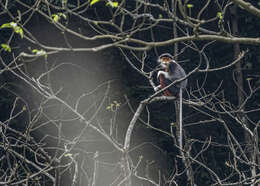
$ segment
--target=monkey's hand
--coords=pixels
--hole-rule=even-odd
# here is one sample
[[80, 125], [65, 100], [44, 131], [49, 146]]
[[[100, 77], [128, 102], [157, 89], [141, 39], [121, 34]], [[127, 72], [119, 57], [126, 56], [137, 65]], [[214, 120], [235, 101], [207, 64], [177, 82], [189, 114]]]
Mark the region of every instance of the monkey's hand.
[[161, 90], [161, 85], [157, 85], [159, 86], [154, 87], [154, 91], [157, 92], [160, 88]]

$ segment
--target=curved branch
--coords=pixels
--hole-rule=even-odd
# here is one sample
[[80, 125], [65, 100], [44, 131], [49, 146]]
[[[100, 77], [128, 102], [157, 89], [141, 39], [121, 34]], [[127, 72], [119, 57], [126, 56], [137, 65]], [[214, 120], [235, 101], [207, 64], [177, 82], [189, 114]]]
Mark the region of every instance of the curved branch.
[[[44, 49], [54, 51], [70, 51], [74, 52], [87, 51], [97, 52], [108, 48], [115, 47], [119, 47], [132, 50], [138, 51], [142, 51], [149, 50], [154, 47], [166, 46], [169, 45], [180, 42], [191, 41], [217, 41], [225, 43], [233, 44], [236, 43], [254, 45], [260, 45], [260, 38], [256, 38], [236, 37], [230, 37], [215, 35], [193, 35], [191, 36], [185, 36], [158, 42], [149, 42], [137, 39], [131, 38], [125, 38], [121, 37], [117, 42], [113, 42], [95, 47], [85, 48], [73, 48], [59, 47], [55, 47], [47, 46], [43, 44], [38, 44]], [[137, 47], [128, 45], [130, 44], [128, 43], [139, 44], [144, 46]], [[33, 43], [29, 38], [25, 36], [25, 38], [29, 41]]]

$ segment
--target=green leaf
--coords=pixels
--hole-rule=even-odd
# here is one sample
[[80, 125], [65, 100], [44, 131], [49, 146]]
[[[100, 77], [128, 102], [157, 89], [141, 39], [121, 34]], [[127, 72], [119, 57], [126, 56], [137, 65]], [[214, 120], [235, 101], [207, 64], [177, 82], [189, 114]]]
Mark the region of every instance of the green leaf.
[[106, 3], [106, 6], [112, 6], [110, 7], [114, 8], [118, 7], [118, 2], [114, 2], [110, 1]]
[[0, 28], [12, 28], [11, 23], [4, 23], [6, 24], [2, 24]]
[[24, 35], [23, 32], [22, 28], [18, 26], [17, 26], [13, 28], [15, 32], [15, 33], [19, 34], [22, 39]]
[[187, 8], [193, 8], [195, 6], [192, 4], [187, 4]]
[[23, 32], [23, 31], [21, 27], [16, 24], [18, 23], [12, 22], [9, 23], [6, 23], [2, 25], [1, 26], [0, 28], [12, 28], [13, 29], [15, 33], [19, 34], [21, 37], [22, 39], [24, 35]]
[[72, 153], [68, 153], [63, 156], [67, 157], [72, 157], [73, 154]]
[[60, 18], [60, 16], [56, 14], [52, 14], [52, 19], [53, 17], [54, 22], [58, 22]]
[[11, 52], [11, 47], [7, 44], [3, 44], [5, 43], [1, 44], [1, 46], [5, 51], [10, 52]]
[[63, 13], [58, 13], [56, 14], [52, 14], [52, 17], [54, 22], [58, 22], [59, 21], [61, 17], [65, 19], [67, 19], [66, 15]]
[[37, 49], [34, 49], [33, 48], [32, 53], [36, 53], [40, 50]]
[[93, 0], [90, 2], [90, 6], [91, 6], [96, 3], [100, 1], [101, 0]]
[[223, 15], [222, 12], [217, 12], [217, 16], [219, 19], [223, 19]]

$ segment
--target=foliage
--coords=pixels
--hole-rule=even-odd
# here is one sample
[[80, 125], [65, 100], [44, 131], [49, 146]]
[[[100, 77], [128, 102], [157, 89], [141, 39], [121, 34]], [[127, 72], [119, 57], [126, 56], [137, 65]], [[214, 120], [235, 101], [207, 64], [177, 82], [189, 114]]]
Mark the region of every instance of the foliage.
[[9, 22], [11, 23], [5, 23], [0, 26], [0, 29], [8, 28], [12, 28], [15, 33], [19, 34], [22, 39], [23, 37], [23, 31], [21, 27], [19, 26], [18, 25], [18, 24], [14, 22]]
[[67, 18], [65, 14], [61, 13], [56, 13], [58, 14], [52, 14], [52, 19], [53, 17], [54, 22], [58, 22], [61, 18], [61, 17], [65, 19]]
[[3, 44], [5, 43], [1, 44], [1, 46], [5, 51], [10, 52], [11, 52], [11, 47], [7, 44]]

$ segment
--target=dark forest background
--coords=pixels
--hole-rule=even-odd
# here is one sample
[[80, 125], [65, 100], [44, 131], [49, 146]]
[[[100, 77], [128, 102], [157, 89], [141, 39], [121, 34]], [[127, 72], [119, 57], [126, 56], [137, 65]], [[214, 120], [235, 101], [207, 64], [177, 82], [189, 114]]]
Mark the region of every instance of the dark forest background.
[[[182, 1], [186, 17], [181, 12], [177, 1], [112, 1], [120, 4], [109, 5], [110, 1], [79, 1], [48, 0], [44, 1], [13, 0], [0, 2], [0, 42], [1, 46], [0, 87], [0, 185], [131, 185], [260, 185], [259, 131], [260, 93], [258, 89], [260, 85], [260, 41], [260, 17], [233, 1], [222, 0], [216, 1]], [[184, 94], [183, 125], [185, 146], [182, 154], [177, 144], [178, 124], [174, 100], [161, 100], [147, 104], [137, 120], [131, 135], [131, 145], [127, 152], [120, 151], [126, 142], [126, 133], [140, 103], [155, 93], [152, 85], [147, 77], [158, 65], [157, 58], [161, 53], [171, 53], [188, 74], [200, 65], [199, 70], [189, 75], [187, 88]], [[255, 42], [229, 41], [211, 38], [206, 40], [198, 39], [154, 45], [142, 50], [143, 45], [139, 42], [113, 44], [121, 40], [111, 37], [88, 39], [80, 36], [91, 37], [109, 35], [145, 41], [163, 42], [171, 39], [203, 34], [214, 35], [230, 38], [254, 38]], [[260, 11], [259, 1], [246, 0], [250, 3]], [[158, 84], [155, 71], [152, 77], [153, 83]], [[211, 69], [224, 68], [219, 70], [206, 70], [208, 61]], [[187, 22], [181, 25], [174, 17]], [[205, 7], [199, 20], [196, 16]], [[123, 28], [118, 30], [111, 22]], [[200, 27], [213, 32], [204, 32]], [[238, 63], [228, 66], [238, 59]], [[125, 15], [121, 17], [120, 8]], [[197, 104], [190, 104], [188, 99]], [[161, 93], [156, 96], [161, 98]]]

